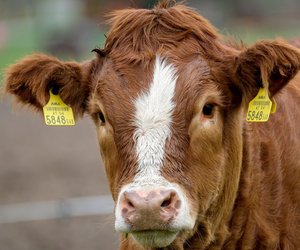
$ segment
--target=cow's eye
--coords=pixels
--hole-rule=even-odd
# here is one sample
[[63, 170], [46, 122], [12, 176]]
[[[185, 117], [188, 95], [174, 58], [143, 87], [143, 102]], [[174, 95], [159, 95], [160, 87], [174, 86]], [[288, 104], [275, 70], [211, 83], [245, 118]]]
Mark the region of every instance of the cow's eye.
[[101, 112], [99, 112], [98, 115], [99, 120], [104, 124], [105, 122], [105, 118], [103, 113]]
[[214, 112], [214, 107], [216, 107], [212, 104], [205, 104], [202, 111], [203, 115], [208, 117], [212, 117]]

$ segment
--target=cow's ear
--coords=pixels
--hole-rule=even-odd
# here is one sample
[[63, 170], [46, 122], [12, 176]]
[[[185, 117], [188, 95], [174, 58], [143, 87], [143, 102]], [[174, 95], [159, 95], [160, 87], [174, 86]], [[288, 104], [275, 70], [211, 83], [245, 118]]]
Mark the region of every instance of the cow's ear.
[[246, 99], [250, 100], [257, 94], [260, 87], [268, 87], [270, 96], [274, 96], [279, 91], [295, 76], [300, 68], [300, 50], [293, 46], [283, 41], [262, 41], [257, 43], [241, 52], [235, 59], [233, 70], [234, 70], [234, 77], [236, 82], [243, 92]]
[[91, 62], [82, 63], [82, 64], [75, 62], [65, 62], [61, 61], [56, 58], [42, 54], [34, 54], [23, 59], [11, 66], [6, 70], [4, 91], [12, 94], [16, 96], [18, 101], [24, 104], [28, 104], [36, 108], [41, 111], [43, 106], [48, 103], [50, 89], [54, 87], [58, 90], [60, 96], [65, 103], [71, 106], [75, 115], [78, 116], [82, 115], [86, 109], [86, 102], [90, 92], [90, 86], [89, 77], [91, 69]]

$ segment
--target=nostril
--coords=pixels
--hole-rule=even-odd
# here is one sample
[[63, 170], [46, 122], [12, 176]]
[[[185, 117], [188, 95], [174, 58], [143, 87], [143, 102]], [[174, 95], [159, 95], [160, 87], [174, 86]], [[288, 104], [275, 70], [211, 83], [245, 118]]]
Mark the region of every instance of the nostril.
[[120, 202], [120, 207], [123, 215], [124, 214], [128, 214], [130, 212], [134, 211], [136, 208], [135, 202], [133, 197], [131, 197], [131, 194], [127, 192], [125, 192], [122, 197], [121, 201]]
[[162, 203], [161, 202], [161, 207], [163, 208], [174, 207], [174, 203], [176, 203], [178, 199], [177, 195], [175, 194], [177, 193], [171, 192], [169, 193], [167, 194], [169, 195], [166, 195]]
[[127, 207], [131, 208], [135, 208], [134, 201], [134, 197], [132, 197], [133, 195], [129, 192], [124, 192], [123, 197], [124, 205], [125, 203]]
[[132, 197], [130, 197], [130, 193], [125, 192], [120, 202], [120, 209], [122, 217], [126, 218], [124, 219], [129, 219], [129, 217], [133, 215], [136, 211], [136, 207], [134, 201]]
[[171, 203], [171, 197], [169, 198], [168, 199], [163, 201], [161, 205], [161, 207], [168, 207]]
[[134, 208], [134, 206], [131, 201], [128, 200], [127, 203], [129, 207]]

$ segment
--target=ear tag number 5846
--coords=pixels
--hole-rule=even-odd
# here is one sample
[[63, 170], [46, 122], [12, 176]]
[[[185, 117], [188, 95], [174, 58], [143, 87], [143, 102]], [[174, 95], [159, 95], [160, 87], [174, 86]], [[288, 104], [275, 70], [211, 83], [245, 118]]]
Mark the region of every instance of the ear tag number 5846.
[[53, 94], [52, 89], [49, 91], [50, 97], [50, 98], [48, 102], [43, 108], [44, 117], [46, 125], [51, 126], [70, 126], [75, 125], [75, 120], [73, 114], [72, 108], [64, 103], [58, 94]]

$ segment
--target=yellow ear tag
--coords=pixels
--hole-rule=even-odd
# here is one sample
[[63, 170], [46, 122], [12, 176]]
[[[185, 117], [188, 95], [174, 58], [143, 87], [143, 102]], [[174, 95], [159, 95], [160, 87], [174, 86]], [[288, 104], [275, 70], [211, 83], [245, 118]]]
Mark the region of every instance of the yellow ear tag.
[[72, 108], [64, 103], [58, 94], [56, 95], [52, 93], [52, 89], [48, 92], [50, 93], [50, 97], [49, 101], [43, 108], [44, 117], [46, 125], [51, 126], [68, 126], [75, 125], [75, 120], [73, 114]]
[[277, 113], [276, 112], [277, 108], [277, 104], [275, 100], [276, 99], [272, 99], [272, 103], [271, 114]]
[[272, 102], [269, 97], [268, 92], [266, 88], [260, 88], [260, 89], [256, 97], [251, 101], [250, 102], [248, 108], [247, 116], [246, 120], [249, 122], [264, 122], [268, 121], [271, 111], [272, 106]]

